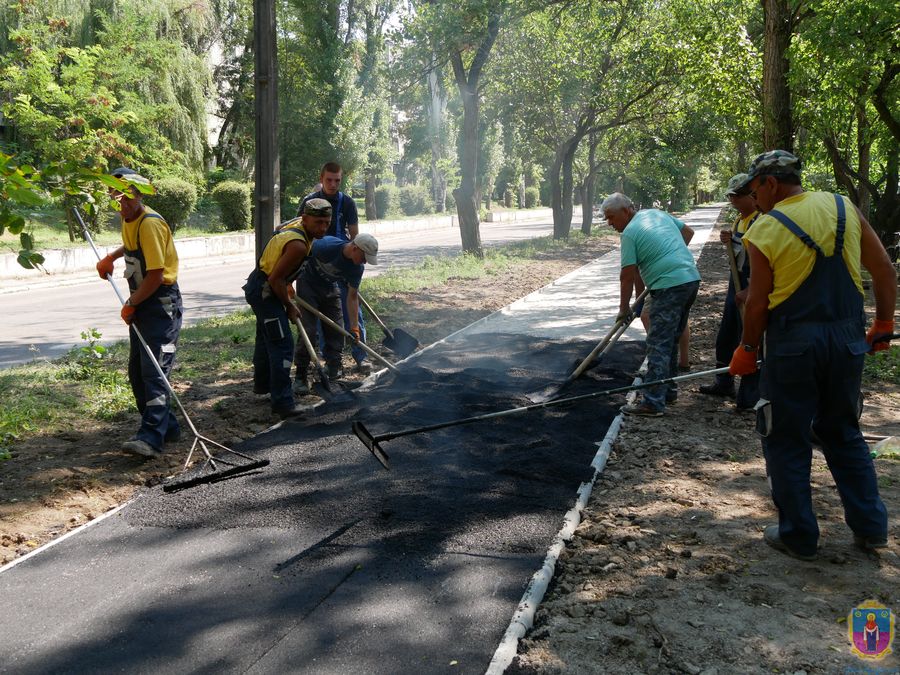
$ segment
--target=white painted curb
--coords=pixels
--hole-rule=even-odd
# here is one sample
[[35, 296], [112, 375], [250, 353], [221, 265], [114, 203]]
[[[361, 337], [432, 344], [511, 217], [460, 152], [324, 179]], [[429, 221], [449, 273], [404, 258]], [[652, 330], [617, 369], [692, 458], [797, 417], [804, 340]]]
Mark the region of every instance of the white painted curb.
[[[570, 540], [581, 521], [581, 515], [588, 502], [597, 478], [604, 469], [614, 442], [618, 435], [622, 425], [624, 415], [620, 412], [610, 425], [602, 441], [597, 443], [598, 450], [591, 464], [595, 471], [590, 481], [580, 486], [574, 506], [566, 513], [562, 527], [555, 537], [545, 557], [543, 565], [533, 576], [524, 593], [505, 633], [498, 646], [486, 671], [486, 675], [501, 675], [509, 666], [516, 655], [519, 641], [533, 626], [536, 611], [545, 594], [554, 573], [557, 560], [565, 547], [565, 543]], [[637, 396], [637, 391], [628, 392], [626, 401], [631, 404]], [[631, 384], [639, 384], [643, 379], [638, 375]], [[641, 367], [642, 373], [646, 368], [646, 358]]]

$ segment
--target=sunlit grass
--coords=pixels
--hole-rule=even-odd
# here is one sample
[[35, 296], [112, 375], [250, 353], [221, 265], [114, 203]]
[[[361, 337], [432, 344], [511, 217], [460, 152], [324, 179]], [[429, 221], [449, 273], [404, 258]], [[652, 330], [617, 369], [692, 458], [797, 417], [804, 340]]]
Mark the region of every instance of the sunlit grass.
[[876, 386], [880, 383], [889, 382], [895, 384], [900, 384], [900, 346], [894, 344], [887, 350], [878, 352], [866, 356], [863, 374], [864, 380], [869, 385]]

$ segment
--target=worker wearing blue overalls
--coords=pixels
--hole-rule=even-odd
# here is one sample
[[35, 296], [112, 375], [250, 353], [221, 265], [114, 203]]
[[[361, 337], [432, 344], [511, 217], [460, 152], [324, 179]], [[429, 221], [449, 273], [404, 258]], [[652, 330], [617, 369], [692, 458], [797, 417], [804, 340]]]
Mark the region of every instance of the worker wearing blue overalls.
[[[349, 332], [356, 340], [360, 340], [360, 330], [355, 324], [359, 302], [358, 291], [365, 269], [365, 264], [377, 264], [378, 242], [371, 234], [361, 233], [351, 243], [336, 237], [324, 237], [316, 243], [309, 255], [297, 280], [297, 296], [336, 324], [341, 322], [341, 310], [339, 284], [343, 282], [349, 289], [347, 295], [350, 323]], [[327, 365], [329, 378], [335, 378], [339, 375], [345, 336], [323, 321], [321, 325], [324, 341], [323, 355]], [[297, 367], [294, 389], [295, 394], [305, 395], [309, 393], [308, 373], [311, 356], [301, 344], [295, 351], [294, 359]], [[318, 317], [301, 306], [300, 319], [304, 329], [311, 339], [315, 336]]]
[[246, 300], [256, 316], [256, 337], [253, 357], [255, 393], [269, 393], [273, 412], [284, 419], [303, 413], [295, 404], [290, 374], [294, 352], [294, 344], [291, 324], [299, 320], [299, 311], [292, 300], [293, 291], [292, 284], [299, 274], [302, 265], [313, 245], [313, 241], [323, 236], [331, 220], [331, 206], [326, 200], [312, 199], [305, 204], [303, 215], [281, 226], [268, 242], [255, 269], [249, 276], [243, 288]]
[[[110, 188], [110, 195], [119, 203], [123, 245], [99, 261], [96, 266], [101, 279], [113, 273], [115, 260], [124, 257], [126, 277], [131, 294], [121, 309], [121, 317], [129, 326], [130, 349], [128, 367], [129, 379], [137, 407], [141, 414], [141, 425], [134, 437], [121, 445], [124, 450], [146, 457], [157, 457], [162, 454], [164, 443], [177, 441], [180, 436], [180, 425], [170, 406], [169, 389], [153, 362], [154, 358], [167, 379], [172, 368], [183, 315], [182, 299], [177, 282], [178, 258], [170, 228], [162, 216], [143, 204], [139, 185], [152, 192], [152, 187], [147, 179], [130, 169], [122, 167], [112, 171], [111, 175], [130, 186], [125, 192]], [[152, 359], [142, 344], [136, 332], [140, 332], [152, 355]]]
[[[334, 162], [327, 162], [320, 172], [321, 189], [308, 195], [302, 200], [298, 214], [302, 212], [303, 206], [308, 200], [315, 198], [328, 200], [332, 207], [332, 221], [325, 236], [337, 237], [346, 241], [352, 241], [357, 235], [359, 231], [358, 213], [354, 199], [340, 191], [342, 179], [342, 167]], [[355, 343], [351, 347], [351, 353], [356, 363], [357, 372], [367, 373], [372, 369], [365, 361], [367, 353]], [[338, 285], [340, 290], [343, 325], [349, 332], [351, 325], [348, 315], [347, 299], [348, 287], [346, 283], [340, 281]], [[357, 311], [357, 323], [362, 341], [366, 342], [366, 333], [361, 306]], [[324, 334], [319, 346], [324, 348]]]
[[[773, 500], [778, 511], [779, 523], [764, 528], [764, 541], [777, 550], [805, 561], [816, 558], [819, 531], [811, 500], [811, 432], [817, 436], [840, 495], [855, 545], [867, 551], [887, 546], [887, 512], [879, 495], [876, 472], [857, 419], [864, 355], [888, 347], [883, 338], [893, 333], [897, 278], [884, 246], [861, 212], [845, 197], [825, 192], [805, 192], [800, 185], [800, 159], [785, 151], [775, 150], [758, 155], [750, 166], [747, 185], [761, 215], [742, 239], [750, 257], [751, 272], [742, 339], [731, 360], [730, 371], [734, 376], [755, 372], [760, 344], [765, 331], [765, 361], [762, 372], [757, 427], [761, 435]], [[871, 273], [875, 300], [875, 319], [867, 334], [860, 266]]]

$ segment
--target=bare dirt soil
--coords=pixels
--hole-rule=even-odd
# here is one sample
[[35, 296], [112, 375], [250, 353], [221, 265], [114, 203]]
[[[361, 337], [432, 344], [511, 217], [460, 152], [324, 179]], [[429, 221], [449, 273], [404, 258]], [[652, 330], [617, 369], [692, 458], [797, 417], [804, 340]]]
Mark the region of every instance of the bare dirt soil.
[[[752, 415], [735, 413], [732, 403], [695, 393], [701, 380], [682, 386], [679, 399], [662, 419], [627, 418], [604, 473], [600, 475], [578, 531], [561, 556], [552, 584], [509, 672], [534, 673], [767, 673], [898, 672], [898, 657], [866, 663], [850, 653], [846, 620], [849, 610], [870, 598], [900, 612], [900, 559], [897, 555], [900, 461], [878, 459], [879, 487], [892, 519], [889, 550], [875, 556], [855, 549], [843, 518], [840, 500], [821, 454], [816, 451], [812, 467], [814, 502], [824, 539], [818, 562], [808, 563], [789, 558], [762, 544], [761, 527], [776, 521]], [[139, 486], [156, 483], [180, 469], [190, 445], [190, 437], [170, 446], [165, 457], [145, 462], [118, 451], [118, 443], [129, 436], [139, 417], [115, 426], [93, 423], [54, 437], [36, 437], [16, 448], [0, 474], [0, 564], [7, 562], [126, 501]], [[385, 318], [389, 324], [403, 327], [427, 345], [609, 251], [615, 239], [592, 239], [579, 256], [548, 254], [524, 268], [481, 280], [454, 279], [436, 288], [397, 296]], [[176, 369], [174, 384], [198, 428], [218, 441], [234, 445], [273, 424], [267, 398], [251, 395], [251, 373], [216, 373], [191, 381], [179, 380]], [[693, 370], [714, 368], [713, 346], [727, 281], [727, 262], [714, 232], [699, 262], [704, 281], [691, 317]], [[874, 436], [900, 434], [900, 388], [880, 384], [867, 387], [863, 429]]]

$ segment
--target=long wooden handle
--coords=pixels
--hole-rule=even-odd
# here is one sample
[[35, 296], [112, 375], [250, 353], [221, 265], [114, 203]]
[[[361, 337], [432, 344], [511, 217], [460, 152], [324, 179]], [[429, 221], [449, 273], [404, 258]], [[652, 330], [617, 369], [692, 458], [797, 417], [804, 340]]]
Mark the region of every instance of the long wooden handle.
[[[726, 243], [727, 254], [731, 270], [732, 278], [736, 294], [743, 290], [741, 280], [733, 247], [732, 240]], [[738, 306], [742, 321], [744, 317], [744, 304], [738, 305]]]
[[357, 293], [359, 301], [380, 326], [389, 339], [393, 339], [393, 336], [390, 330], [375, 312], [371, 306], [367, 303], [361, 294]]
[[361, 340], [357, 340], [355, 336], [341, 326], [340, 326], [300, 297], [296, 295], [292, 300], [302, 308], [312, 313], [325, 323], [346, 337], [348, 337], [365, 350], [368, 354], [391, 370], [397, 372], [398, 368], [372, 349], [365, 343]]

